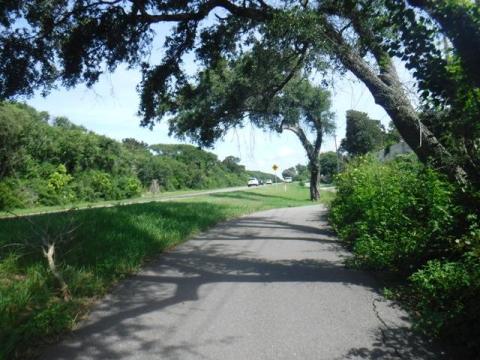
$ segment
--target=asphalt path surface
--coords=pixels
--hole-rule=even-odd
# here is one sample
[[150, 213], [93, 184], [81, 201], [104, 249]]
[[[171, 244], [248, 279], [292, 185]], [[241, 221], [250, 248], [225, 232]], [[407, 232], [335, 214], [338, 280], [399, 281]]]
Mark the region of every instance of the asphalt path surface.
[[43, 359], [236, 359], [241, 360], [276, 359], [443, 359], [441, 352], [412, 334], [407, 314], [380, 295], [380, 284], [368, 273], [345, 268], [343, 261], [348, 254], [338, 243], [328, 227], [323, 206], [309, 206], [298, 208], [277, 209], [258, 213], [224, 223], [162, 255], [141, 272], [118, 285], [111, 294], [97, 304], [86, 321], [60, 344], [49, 348], [44, 355]]

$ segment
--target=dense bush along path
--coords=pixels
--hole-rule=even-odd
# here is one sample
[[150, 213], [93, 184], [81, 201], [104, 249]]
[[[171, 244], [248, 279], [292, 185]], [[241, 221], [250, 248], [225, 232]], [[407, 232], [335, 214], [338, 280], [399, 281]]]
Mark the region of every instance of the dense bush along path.
[[326, 209], [322, 205], [270, 210], [239, 218], [222, 224], [200, 235], [169, 252], [163, 254], [140, 273], [124, 281], [106, 298], [94, 308], [89, 318], [65, 341], [47, 350], [44, 359], [300, 359], [440, 359], [445, 357], [438, 349], [433, 349], [411, 333], [407, 314], [381, 296], [378, 282], [365, 272], [345, 268], [343, 261], [348, 255], [337, 242], [326, 224]]

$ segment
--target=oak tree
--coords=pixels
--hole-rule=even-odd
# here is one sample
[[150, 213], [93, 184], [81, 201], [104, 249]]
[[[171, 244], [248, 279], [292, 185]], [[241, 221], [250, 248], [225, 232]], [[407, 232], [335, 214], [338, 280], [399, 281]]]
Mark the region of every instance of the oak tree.
[[[299, 67], [321, 69], [326, 59], [331, 66], [350, 71], [365, 84], [378, 104], [388, 113], [402, 137], [421, 159], [465, 185], [480, 186], [479, 140], [479, 77], [477, 69], [479, 55], [480, 27], [478, 4], [471, 1], [449, 0], [333, 0], [272, 2], [261, 0], [205, 0], [183, 1], [135, 0], [61, 0], [53, 1], [34, 0], [30, 1], [3, 1], [0, 7], [0, 97], [7, 98], [31, 94], [36, 88], [46, 92], [58, 84], [70, 87], [82, 82], [92, 86], [103, 71], [112, 71], [121, 63], [142, 67], [143, 77], [140, 86], [142, 125], [151, 126], [168, 112], [177, 93], [189, 79], [183, 64], [186, 56], [194, 53], [200, 67], [205, 69], [216, 65], [220, 58], [237, 59], [254, 45], [265, 50], [289, 50]], [[394, 64], [393, 57], [400, 57], [413, 72], [423, 96], [423, 106], [433, 112], [442, 111], [445, 115], [438, 120], [448, 126], [435, 126], [434, 121], [422, 118], [406, 94]], [[153, 64], [146, 61], [160, 23], [172, 24], [172, 31], [167, 35], [162, 60]], [[291, 72], [285, 72], [265, 96], [272, 96], [291, 80]], [[447, 38], [448, 55], [443, 54], [437, 40], [443, 35]]]

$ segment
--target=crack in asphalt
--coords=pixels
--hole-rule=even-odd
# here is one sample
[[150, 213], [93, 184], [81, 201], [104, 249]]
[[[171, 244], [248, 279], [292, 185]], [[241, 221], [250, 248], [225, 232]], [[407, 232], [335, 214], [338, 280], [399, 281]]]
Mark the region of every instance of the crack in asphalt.
[[388, 345], [387, 339], [387, 335], [385, 334], [385, 330], [386, 329], [391, 329], [391, 328], [380, 315], [376, 303], [382, 301], [376, 298], [375, 298], [374, 298], [372, 302], [372, 308], [375, 315], [377, 319], [382, 325], [385, 328], [380, 327], [380, 330], [382, 338], [382, 343], [387, 347], [389, 347], [393, 349], [397, 357], [401, 359], [405, 359], [406, 358], [402, 355], [397, 347], [393, 345]]

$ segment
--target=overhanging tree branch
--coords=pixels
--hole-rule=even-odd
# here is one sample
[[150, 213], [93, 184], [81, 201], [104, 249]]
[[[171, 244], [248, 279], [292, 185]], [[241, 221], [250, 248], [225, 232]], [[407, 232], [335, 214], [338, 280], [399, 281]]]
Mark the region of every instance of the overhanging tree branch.
[[231, 2], [226, 0], [211, 0], [204, 2], [196, 9], [188, 12], [156, 14], [149, 14], [144, 7], [139, 7], [140, 14], [138, 19], [142, 21], [146, 21], [150, 23], [163, 22], [195, 21], [199, 21], [204, 19], [216, 8], [222, 8], [228, 11], [233, 15], [254, 20], [267, 20], [271, 18], [270, 8], [263, 1], [260, 3], [261, 8], [242, 6], [238, 6]]
[[440, 24], [441, 28], [453, 43], [465, 66], [469, 74], [470, 80], [474, 81], [476, 86], [480, 88], [480, 71], [477, 70], [480, 63], [480, 26], [479, 22], [475, 20], [473, 14], [480, 17], [480, 12], [478, 4], [468, 4], [468, 2], [462, 2], [439, 0], [408, 0], [409, 4], [425, 11]]
[[[323, 23], [325, 34], [336, 48], [336, 55], [343, 65], [365, 84], [374, 98], [376, 103], [383, 107], [390, 116], [397, 129], [407, 143], [424, 162], [431, 161], [434, 166], [445, 172], [459, 183], [464, 184], [470, 179], [475, 179], [475, 174], [468, 174], [466, 170], [456, 163], [451, 153], [443, 146], [430, 129], [423, 124], [404, 92], [393, 64], [389, 56], [378, 48], [376, 43], [369, 44], [379, 66], [383, 67], [383, 71], [377, 75], [360, 55], [349, 45], [325, 17]], [[357, 21], [355, 21], [357, 28], [365, 35], [367, 31], [361, 28]], [[372, 42], [374, 39], [366, 39]]]

